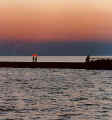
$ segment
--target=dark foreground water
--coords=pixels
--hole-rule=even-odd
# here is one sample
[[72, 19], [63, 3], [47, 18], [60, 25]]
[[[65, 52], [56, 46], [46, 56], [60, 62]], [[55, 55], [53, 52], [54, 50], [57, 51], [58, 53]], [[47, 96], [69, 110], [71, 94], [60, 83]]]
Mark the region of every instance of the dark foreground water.
[[111, 120], [112, 118], [112, 71], [103, 71], [89, 70], [91, 71], [85, 70], [60, 69], [17, 69], [4, 68], [0, 69], [0, 120]]

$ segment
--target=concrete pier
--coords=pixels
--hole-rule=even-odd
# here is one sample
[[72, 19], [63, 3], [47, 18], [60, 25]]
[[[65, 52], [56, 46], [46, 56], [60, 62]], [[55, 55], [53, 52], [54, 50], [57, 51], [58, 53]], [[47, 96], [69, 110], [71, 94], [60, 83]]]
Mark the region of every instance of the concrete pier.
[[112, 64], [108, 63], [110, 64], [106, 63], [96, 63], [92, 62], [94, 63], [79, 62], [0, 62], [0, 67], [5, 68], [51, 68], [66, 69], [89, 69], [104, 70], [102, 69], [112, 70]]
[[78, 62], [74, 63], [68, 62], [0, 62], [0, 67], [4, 67], [19, 68], [64, 68], [79, 69], [83, 69], [85, 65], [84, 63], [80, 63]]

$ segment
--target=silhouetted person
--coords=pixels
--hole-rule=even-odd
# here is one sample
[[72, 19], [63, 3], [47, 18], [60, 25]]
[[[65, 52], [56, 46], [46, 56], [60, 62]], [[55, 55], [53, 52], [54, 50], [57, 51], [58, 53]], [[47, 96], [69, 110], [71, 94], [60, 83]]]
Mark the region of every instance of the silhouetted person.
[[37, 62], [37, 56], [35, 56], [35, 62]]
[[32, 59], [34, 63], [35, 61], [35, 56], [32, 56]]
[[90, 62], [90, 56], [89, 55], [86, 57], [86, 61], [87, 63]]

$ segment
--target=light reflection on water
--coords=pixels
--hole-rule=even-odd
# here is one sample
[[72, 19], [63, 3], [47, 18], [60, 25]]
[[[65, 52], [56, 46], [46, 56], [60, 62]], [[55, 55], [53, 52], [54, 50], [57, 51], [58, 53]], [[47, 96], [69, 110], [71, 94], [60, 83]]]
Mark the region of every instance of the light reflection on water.
[[112, 71], [108, 71], [84, 70], [62, 69], [21, 69], [4, 68], [0, 69], [0, 120], [56, 120], [107, 120], [111, 119], [112, 115]]

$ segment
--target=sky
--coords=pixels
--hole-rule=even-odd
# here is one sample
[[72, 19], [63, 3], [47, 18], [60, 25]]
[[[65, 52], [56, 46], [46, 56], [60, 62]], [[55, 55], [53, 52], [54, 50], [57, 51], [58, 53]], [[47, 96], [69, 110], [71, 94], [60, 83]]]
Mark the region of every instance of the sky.
[[[101, 42], [102, 44], [106, 42], [112, 42], [112, 9], [111, 4], [112, 6], [112, 1], [110, 0], [0, 0], [0, 42], [1, 46], [5, 44], [5, 45], [10, 47], [13, 44], [17, 45], [15, 46], [23, 45], [24, 48], [23, 51], [27, 49], [25, 49], [24, 45], [28, 44], [46, 44], [47, 49], [50, 43], [50, 45], [55, 46], [56, 43], [57, 47], [56, 49], [58, 49], [58, 45], [60, 45], [63, 41], [63, 44], [70, 43], [80, 43], [80, 47], [81, 46], [85, 43], [89, 44], [95, 42]], [[42, 54], [44, 49], [40, 50], [40, 46], [39, 49], [35, 49], [34, 52], [36, 51], [40, 51]], [[67, 47], [64, 47], [62, 55], [67, 55], [63, 52]], [[52, 47], [51, 51], [52, 50], [56, 51], [54, 47]], [[48, 51], [45, 55], [49, 55]], [[11, 55], [11, 53], [9, 50], [9, 55]], [[32, 49], [33, 49], [33, 45], [32, 45]], [[84, 50], [80, 48], [82, 51]], [[58, 53], [55, 54], [58, 55]], [[8, 51], [7, 47], [6, 48]], [[48, 49], [46, 50], [49, 51]]]

